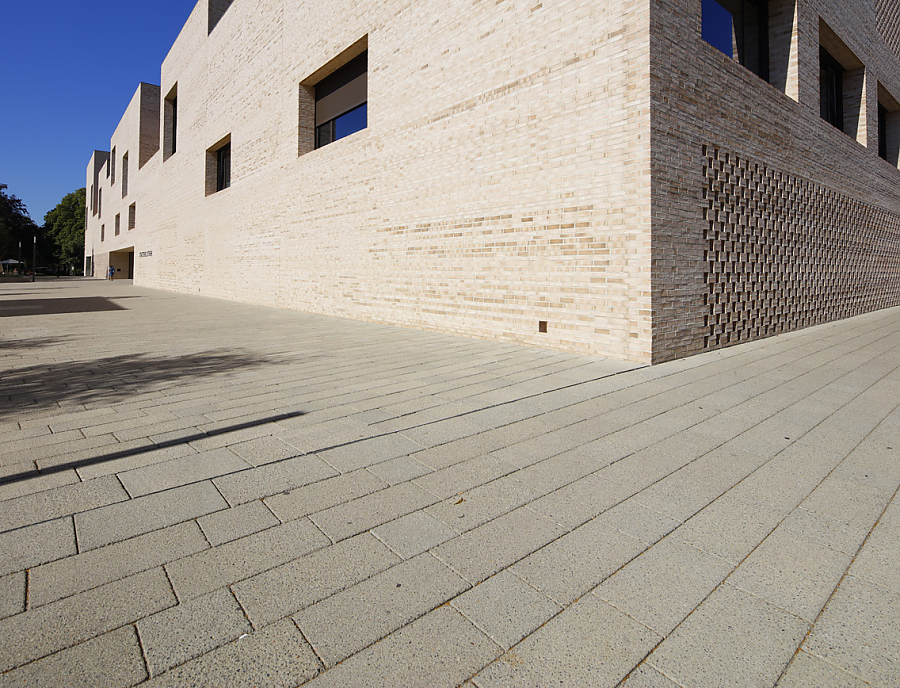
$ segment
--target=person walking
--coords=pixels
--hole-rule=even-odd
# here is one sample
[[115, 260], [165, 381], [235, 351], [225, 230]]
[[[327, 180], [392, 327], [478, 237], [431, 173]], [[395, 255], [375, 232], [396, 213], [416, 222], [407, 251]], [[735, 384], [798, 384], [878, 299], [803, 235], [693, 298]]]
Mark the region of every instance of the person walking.
[[108, 277], [109, 281], [114, 279], [115, 268], [111, 265], [108, 270]]

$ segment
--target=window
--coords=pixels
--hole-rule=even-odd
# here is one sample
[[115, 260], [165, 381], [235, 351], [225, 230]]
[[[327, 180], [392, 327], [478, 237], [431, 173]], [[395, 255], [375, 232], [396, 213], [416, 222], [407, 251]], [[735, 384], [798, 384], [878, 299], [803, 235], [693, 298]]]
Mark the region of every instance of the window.
[[225, 190], [231, 186], [231, 140], [230, 133], [206, 151], [206, 196]]
[[178, 112], [177, 83], [170, 91], [168, 96], [164, 99], [163, 108], [163, 116], [164, 124], [163, 131], [164, 161], [174, 155], [177, 149]]
[[103, 223], [101, 226], [100, 240], [101, 242], [105, 241], [105, 226]]
[[769, 80], [769, 53], [768, 36], [769, 32], [768, 9], [768, 0], [702, 0], [702, 36], [705, 41], [767, 81]]
[[824, 48], [820, 46], [820, 117], [842, 131], [844, 131], [844, 114], [843, 110], [844, 92], [843, 85], [845, 68]]
[[120, 232], [120, 214], [116, 214], [115, 219], [114, 226], [114, 230], [115, 236], [119, 236]]
[[135, 229], [136, 219], [136, 204], [132, 203], [129, 207], [128, 224], [128, 231]]
[[128, 193], [128, 153], [126, 152], [122, 158], [121, 182], [122, 184], [122, 198], [126, 197]]
[[102, 189], [98, 189], [98, 196], [97, 209], [98, 217], [102, 217]]
[[878, 85], [878, 156], [895, 167], [900, 165], [900, 104], [880, 82]]
[[110, 159], [111, 179], [111, 184], [115, 186], [116, 172], [115, 162], [116, 158], [116, 148], [113, 146]]
[[887, 160], [887, 119], [888, 111], [883, 105], [879, 104], [878, 109], [878, 118], [879, 122], [878, 126], [879, 140], [879, 155], [882, 159]]
[[91, 190], [90, 207], [92, 214], [94, 213], [95, 205], [95, 190], [94, 185], [91, 185]]
[[367, 52], [366, 50], [341, 67], [315, 84], [315, 147], [319, 148], [366, 128], [367, 124]]
[[222, 17], [229, 8], [233, 0], [209, 0], [208, 7], [208, 33], [210, 35]]

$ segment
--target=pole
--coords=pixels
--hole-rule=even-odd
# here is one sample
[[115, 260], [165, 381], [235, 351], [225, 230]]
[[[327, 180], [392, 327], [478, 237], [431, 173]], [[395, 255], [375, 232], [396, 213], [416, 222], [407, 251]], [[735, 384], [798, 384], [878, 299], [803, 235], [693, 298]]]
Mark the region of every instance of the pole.
[[19, 251], [18, 259], [21, 264], [21, 251], [22, 243], [23, 242], [19, 241], [19, 247], [18, 245]]
[[35, 282], [36, 264], [36, 236], [34, 236], [33, 254], [32, 275], [32, 282]]

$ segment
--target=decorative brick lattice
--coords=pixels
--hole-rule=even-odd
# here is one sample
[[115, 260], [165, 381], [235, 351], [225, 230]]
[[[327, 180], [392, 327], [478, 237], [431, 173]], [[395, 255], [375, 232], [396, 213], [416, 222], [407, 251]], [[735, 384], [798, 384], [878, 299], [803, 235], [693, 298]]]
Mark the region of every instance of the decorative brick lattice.
[[900, 215], [851, 198], [807, 180], [779, 172], [710, 146], [704, 146], [703, 188], [706, 240], [708, 331], [705, 341], [706, 349], [720, 347], [900, 304]]
[[884, 40], [893, 51], [896, 56], [900, 59], [900, 3], [896, 0], [876, 0], [876, 15], [879, 30]]

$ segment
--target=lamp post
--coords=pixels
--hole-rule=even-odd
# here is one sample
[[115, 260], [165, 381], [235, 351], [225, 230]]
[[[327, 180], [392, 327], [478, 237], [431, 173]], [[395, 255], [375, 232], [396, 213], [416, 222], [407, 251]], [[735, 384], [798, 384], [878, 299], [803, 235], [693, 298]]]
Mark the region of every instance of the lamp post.
[[20, 264], [21, 262], [21, 251], [22, 243], [20, 240], [18, 243], [19, 253], [18, 258]]
[[34, 236], [33, 253], [32, 276], [32, 282], [35, 282], [36, 268], [36, 236]]

